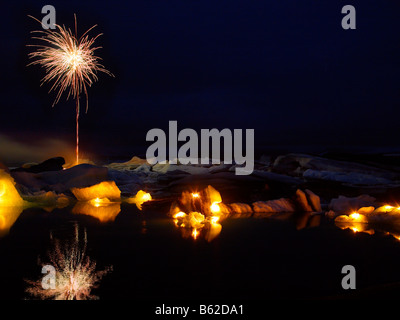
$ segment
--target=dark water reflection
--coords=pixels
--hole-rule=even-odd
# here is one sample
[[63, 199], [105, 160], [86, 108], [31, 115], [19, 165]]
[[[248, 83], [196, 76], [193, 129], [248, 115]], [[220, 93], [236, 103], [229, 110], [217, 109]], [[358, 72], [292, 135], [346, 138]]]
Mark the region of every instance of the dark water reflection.
[[396, 295], [400, 288], [394, 284], [388, 292], [385, 285], [400, 282], [400, 241], [379, 231], [372, 235], [347, 229], [338, 228], [331, 220], [309, 214], [277, 215], [262, 219], [250, 218], [229, 218], [223, 221], [220, 235], [210, 242], [203, 238], [183, 238], [180, 231], [166, 215], [168, 208], [140, 211], [134, 206], [123, 204], [113, 207], [108, 211], [88, 211], [81, 208], [54, 209], [51, 213], [41, 209], [29, 209], [23, 212], [9, 214], [9, 221], [16, 220], [8, 234], [0, 238], [0, 262], [1, 299], [26, 299], [24, 279], [36, 279], [41, 277], [38, 256], [46, 261], [46, 252], [50, 245], [50, 233], [62, 239], [71, 235], [75, 221], [87, 230], [88, 240], [88, 255], [98, 262], [98, 267], [113, 265], [113, 272], [102, 279], [101, 286], [93, 292], [102, 299], [205, 298], [236, 298], [241, 299], [338, 297], [350, 295], [341, 288], [342, 267], [348, 264], [355, 265], [357, 272], [357, 294], [374, 295], [387, 294]]

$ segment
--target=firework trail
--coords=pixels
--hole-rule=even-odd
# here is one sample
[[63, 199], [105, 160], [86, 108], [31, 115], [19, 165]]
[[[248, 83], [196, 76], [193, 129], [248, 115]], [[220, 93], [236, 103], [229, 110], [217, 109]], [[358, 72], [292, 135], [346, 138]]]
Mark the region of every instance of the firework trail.
[[[63, 93], [67, 92], [67, 101], [71, 95], [76, 101], [76, 157], [77, 165], [79, 162], [79, 120], [80, 108], [79, 99], [82, 93], [86, 96], [86, 112], [88, 109], [88, 94], [87, 90], [94, 82], [98, 81], [97, 73], [102, 72], [112, 76], [114, 75], [98, 62], [102, 59], [95, 55], [95, 51], [102, 47], [94, 47], [95, 40], [103, 34], [90, 38], [88, 34], [96, 25], [88, 29], [82, 36], [78, 38], [77, 31], [77, 21], [75, 14], [75, 34], [64, 26], [56, 25], [56, 31], [49, 29], [32, 31], [36, 36], [32, 36], [32, 39], [41, 41], [42, 45], [27, 45], [31, 47], [36, 47], [35, 51], [28, 54], [29, 58], [35, 60], [28, 65], [41, 65], [45, 70], [46, 75], [41, 79], [41, 86], [45, 83], [53, 83], [48, 93], [58, 90], [53, 106], [58, 103]], [[38, 19], [31, 16], [30, 17], [41, 23]]]

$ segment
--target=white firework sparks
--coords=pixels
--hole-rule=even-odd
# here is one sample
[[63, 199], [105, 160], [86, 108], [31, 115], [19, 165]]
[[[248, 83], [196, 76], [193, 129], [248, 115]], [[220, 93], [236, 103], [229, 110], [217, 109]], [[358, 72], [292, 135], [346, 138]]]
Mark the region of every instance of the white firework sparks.
[[[38, 35], [31, 38], [41, 41], [42, 45], [28, 45], [31, 47], [37, 47], [36, 51], [29, 53], [28, 57], [35, 60], [28, 65], [41, 65], [45, 70], [46, 74], [42, 79], [42, 84], [54, 82], [49, 91], [58, 90], [53, 106], [58, 103], [63, 93], [67, 92], [67, 100], [71, 95], [76, 101], [76, 153], [77, 163], [79, 163], [79, 115], [80, 111], [79, 98], [81, 94], [85, 94], [86, 98], [86, 112], [88, 109], [88, 95], [87, 88], [91, 86], [94, 82], [98, 81], [97, 73], [102, 72], [107, 74], [113, 76], [100, 62], [101, 58], [95, 55], [95, 51], [102, 47], [94, 47], [95, 40], [102, 35], [101, 33], [91, 39], [88, 34], [96, 25], [87, 30], [81, 37], [77, 37], [77, 21], [75, 14], [75, 34], [64, 26], [56, 25], [56, 31], [50, 29], [33, 31], [31, 32]], [[39, 22], [36, 18], [29, 16]]]
[[74, 239], [61, 245], [60, 240], [54, 239], [54, 248], [49, 254], [49, 262], [43, 265], [52, 265], [56, 271], [55, 289], [44, 289], [42, 283], [42, 279], [36, 281], [26, 280], [29, 286], [25, 291], [35, 298], [46, 300], [91, 300], [99, 298], [91, 294], [92, 289], [97, 288], [102, 278], [113, 269], [109, 268], [102, 271], [96, 271], [96, 262], [86, 256], [87, 242], [87, 235], [85, 230], [83, 244], [80, 245], [78, 228], [76, 225]]

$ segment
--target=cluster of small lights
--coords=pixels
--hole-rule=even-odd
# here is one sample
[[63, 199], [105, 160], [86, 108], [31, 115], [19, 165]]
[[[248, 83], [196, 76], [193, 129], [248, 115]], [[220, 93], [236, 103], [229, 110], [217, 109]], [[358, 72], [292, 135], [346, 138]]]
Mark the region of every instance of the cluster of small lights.
[[[180, 211], [172, 215], [174, 222], [177, 227], [186, 228], [192, 228], [191, 237], [196, 240], [199, 236], [203, 227], [207, 224], [211, 225], [211, 227], [219, 226], [219, 223], [221, 211], [220, 202], [214, 202], [210, 205], [209, 209], [212, 215], [207, 218], [200, 212], [191, 212], [188, 214], [182, 211]], [[200, 201], [201, 197], [198, 192], [194, 192], [190, 194], [194, 202], [195, 201]]]

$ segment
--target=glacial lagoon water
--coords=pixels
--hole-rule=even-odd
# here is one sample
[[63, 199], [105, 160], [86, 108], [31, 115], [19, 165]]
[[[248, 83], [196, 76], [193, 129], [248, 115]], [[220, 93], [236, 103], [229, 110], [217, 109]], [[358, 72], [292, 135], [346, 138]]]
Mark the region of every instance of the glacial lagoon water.
[[[119, 213], [102, 221], [90, 215], [78, 214], [71, 207], [51, 210], [32, 208], [16, 214], [15, 221], [9, 230], [2, 233], [0, 240], [0, 265], [1, 299], [31, 299], [25, 291], [27, 285], [25, 279], [38, 279], [42, 278], [40, 261], [46, 262], [48, 249], [52, 246], [50, 236], [64, 241], [72, 237], [75, 224], [87, 232], [87, 255], [96, 262], [99, 270], [112, 265], [113, 271], [104, 277], [97, 289], [92, 292], [102, 300], [117, 299], [215, 299], [317, 298], [380, 297], [396, 297], [400, 291], [400, 241], [382, 231], [376, 231], [373, 235], [348, 229], [343, 230], [324, 217], [313, 218], [306, 214], [283, 215], [279, 217], [263, 218], [229, 218], [223, 221], [221, 233], [210, 242], [200, 235], [197, 239], [182, 236], [182, 232], [167, 215], [168, 208], [147, 206], [141, 212], [134, 206], [122, 203]], [[341, 285], [343, 265], [354, 265], [357, 272], [357, 291], [344, 290]]]

